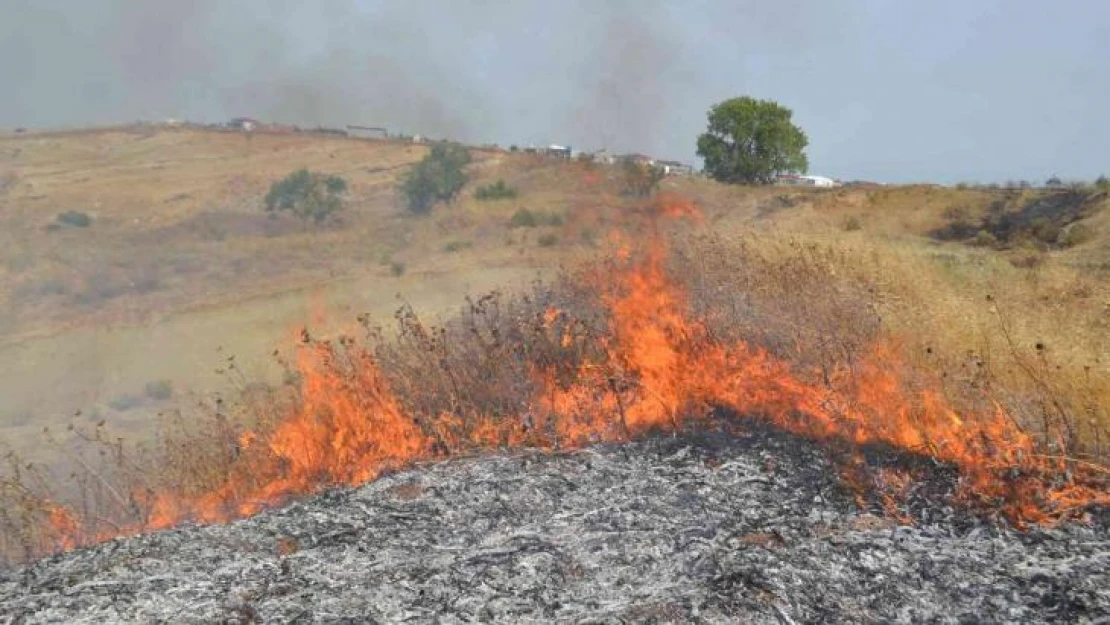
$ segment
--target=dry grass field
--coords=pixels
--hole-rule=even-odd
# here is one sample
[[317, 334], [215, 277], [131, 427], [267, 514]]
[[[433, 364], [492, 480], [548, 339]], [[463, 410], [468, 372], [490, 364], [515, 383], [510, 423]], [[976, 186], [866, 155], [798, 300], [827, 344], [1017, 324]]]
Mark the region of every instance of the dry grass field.
[[[168, 380], [176, 401], [192, 401], [191, 393], [207, 394], [223, 387], [214, 371], [230, 353], [236, 355], [245, 374], [268, 380], [276, 374], [269, 355], [299, 324], [321, 325], [321, 314], [342, 323], [365, 311], [388, 318], [403, 297], [420, 309], [441, 310], [458, 303], [465, 294], [529, 281], [539, 269], [552, 266], [553, 251], [535, 246], [535, 233], [513, 234], [505, 224], [514, 207], [495, 206], [480, 214], [466, 201], [442, 217], [419, 220], [406, 216], [394, 194], [396, 175], [426, 151], [420, 146], [302, 134], [259, 134], [249, 139], [240, 134], [178, 129], [123, 128], [0, 138], [0, 398], [0, 415], [5, 433], [23, 441], [46, 426], [63, 425], [78, 410], [91, 422], [104, 417], [129, 429], [147, 422], [151, 414], [172, 404], [154, 388]], [[350, 181], [350, 201], [339, 221], [309, 228], [290, 216], [270, 219], [261, 208], [269, 184], [301, 166], [340, 175]], [[476, 177], [502, 166], [497, 157], [476, 151]], [[77, 210], [92, 218], [87, 228], [59, 223], [58, 214]]]
[[[612, 232], [627, 234], [634, 200], [622, 196], [620, 174], [615, 169], [494, 150], [472, 150], [471, 181], [458, 201], [421, 218], [406, 214], [395, 190], [399, 175], [427, 151], [422, 145], [305, 133], [244, 135], [187, 128], [130, 127], [76, 132], [0, 136], [0, 438], [29, 458], [48, 460], [59, 451], [41, 431], [104, 423], [115, 434], [134, 439], [150, 438], [157, 415], [239, 388], [281, 381], [282, 370], [270, 353], [287, 348], [302, 325], [325, 334], [353, 326], [364, 312], [386, 323], [403, 302], [426, 318], [455, 315], [466, 297], [495, 290], [522, 291], [536, 277], [550, 277], [610, 248]], [[753, 313], [728, 318], [728, 328], [791, 361], [831, 369], [855, 358], [864, 341], [879, 333], [895, 343], [913, 369], [937, 379], [953, 400], [986, 394], [1004, 405], [1033, 431], [1066, 437], [1069, 454], [1094, 460], [1110, 454], [1110, 204], [1105, 191], [962, 189], [922, 186], [817, 189], [728, 187], [697, 177], [664, 179], [661, 192], [694, 201], [705, 219], [674, 234], [674, 268], [699, 301], [728, 308], [741, 293]], [[347, 207], [336, 221], [318, 226], [264, 213], [261, 201], [272, 182], [301, 167], [344, 177], [350, 185]], [[514, 199], [476, 201], [473, 189], [502, 178], [519, 192]], [[88, 214], [88, 224], [65, 223], [57, 217], [70, 210]]]

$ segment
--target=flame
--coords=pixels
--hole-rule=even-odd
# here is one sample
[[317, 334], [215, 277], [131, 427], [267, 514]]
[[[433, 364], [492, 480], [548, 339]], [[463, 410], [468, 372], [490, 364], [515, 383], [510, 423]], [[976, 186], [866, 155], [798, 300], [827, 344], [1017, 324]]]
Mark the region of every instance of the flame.
[[81, 525], [80, 520], [75, 513], [61, 506], [54, 504], [50, 504], [46, 506], [47, 522], [47, 535], [52, 544], [52, 548], [61, 551], [67, 551], [79, 545], [80, 529]]
[[[515, 420], [488, 416], [465, 420], [450, 413], [419, 421], [406, 412], [371, 353], [348, 338], [334, 343], [305, 340], [296, 362], [303, 379], [299, 402], [272, 432], [245, 432], [240, 439], [241, 455], [222, 485], [199, 496], [167, 491], [136, 498], [150, 511], [146, 522], [122, 533], [169, 527], [188, 520], [212, 524], [253, 514], [270, 505], [332, 485], [357, 485], [414, 462], [439, 459], [461, 451], [489, 449], [503, 445], [563, 449], [607, 441], [621, 441], [658, 430], [673, 431], [697, 424], [721, 408], [815, 440], [836, 439], [858, 445], [881, 444], [955, 466], [960, 472], [959, 497], [972, 503], [993, 505], [1018, 524], [1056, 522], [1093, 503], [1110, 504], [1108, 493], [1072, 479], [1068, 462], [1037, 455], [1037, 445], [1000, 406], [984, 414], [958, 413], [939, 392], [909, 384], [895, 342], [877, 342], [863, 361], [833, 371], [826, 378], [795, 368], [757, 345], [715, 339], [704, 324], [690, 315], [686, 292], [669, 277], [666, 267], [668, 251], [659, 230], [660, 219], [699, 218], [691, 202], [666, 196], [644, 209], [648, 234], [639, 247], [620, 237], [613, 262], [583, 277], [596, 290], [609, 315], [609, 330], [602, 342], [603, 358], [583, 364], [570, 379], [538, 366], [532, 373], [537, 383], [530, 410]], [[574, 331], [572, 312], [549, 307], [541, 320], [560, 346], [568, 347], [587, 340]], [[898, 517], [895, 501], [908, 487], [910, 475], [887, 471], [879, 476], [887, 511]], [[72, 515], [59, 513], [52, 521], [63, 533], [76, 534], [77, 524]]]

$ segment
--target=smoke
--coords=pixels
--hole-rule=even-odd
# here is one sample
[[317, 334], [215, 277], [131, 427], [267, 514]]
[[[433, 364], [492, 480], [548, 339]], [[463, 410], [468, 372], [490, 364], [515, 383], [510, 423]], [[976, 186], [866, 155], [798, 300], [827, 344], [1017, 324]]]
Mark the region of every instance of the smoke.
[[313, 5], [277, 0], [162, 2], [127, 0], [73, 3], [56, 0], [17, 0], [0, 6], [0, 81], [8, 87], [8, 96], [0, 100], [0, 126], [49, 127], [171, 118], [216, 121], [240, 115], [302, 125], [380, 124], [395, 130], [470, 141], [539, 142], [554, 141], [594, 147], [604, 144], [648, 150], [664, 150], [669, 77], [686, 71], [679, 44], [667, 37], [665, 3], [520, 3], [487, 1], [464, 3], [390, 2], [374, 4], [350, 1]]
[[1068, 11], [1046, 11], [1033, 1], [963, 3], [941, 0], [924, 8], [869, 1], [828, 3], [819, 0], [561, 1], [338, 0], [321, 4], [292, 1], [6, 0], [0, 3], [0, 127], [51, 127], [165, 118], [216, 121], [243, 115], [302, 125], [356, 123], [477, 143], [565, 143], [581, 148], [605, 147], [690, 159], [709, 105], [737, 94], [773, 98], [792, 108], [811, 139], [810, 163], [822, 173], [852, 177], [973, 179], [978, 175], [1041, 177], [1047, 168], [1061, 175], [1097, 175], [1109, 130], [1097, 115], [1110, 101], [1097, 61], [1110, 53], [1104, 31], [1110, 8], [1099, 0], [1084, 0]]

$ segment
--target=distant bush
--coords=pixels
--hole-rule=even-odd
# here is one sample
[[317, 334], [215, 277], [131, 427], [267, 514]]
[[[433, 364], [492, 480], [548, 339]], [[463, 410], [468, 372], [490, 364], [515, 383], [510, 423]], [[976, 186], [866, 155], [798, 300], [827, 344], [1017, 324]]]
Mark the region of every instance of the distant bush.
[[142, 399], [133, 395], [125, 394], [114, 398], [108, 402], [108, 406], [112, 409], [119, 412], [125, 412], [142, 405]]
[[452, 253], [472, 247], [472, 242], [468, 241], [450, 241], [443, 246], [443, 251]]
[[61, 224], [81, 228], [85, 228], [91, 225], [93, 219], [85, 212], [71, 210], [57, 214], [56, 221]]
[[1058, 244], [1063, 247], [1073, 247], [1089, 241], [1094, 238], [1094, 232], [1089, 226], [1083, 223], [1074, 223], [1062, 230], [1059, 236]]
[[537, 221], [536, 214], [527, 208], [520, 208], [511, 216], [509, 224], [511, 228], [530, 228], [538, 226]]
[[511, 228], [532, 228], [542, 226], [558, 226], [563, 224], [564, 220], [563, 216], [557, 213], [552, 213], [540, 211], [533, 211], [527, 208], [521, 207], [511, 216], [509, 224]]
[[288, 211], [305, 221], [311, 221], [318, 224], [343, 208], [343, 195], [347, 190], [347, 182], [341, 177], [312, 172], [302, 168], [290, 174], [280, 181], [273, 183], [265, 199], [265, 209], [268, 213], [275, 214], [280, 211]]
[[981, 247], [995, 247], [999, 244], [997, 237], [989, 231], [985, 230], [980, 230], [973, 241], [974, 245]]
[[558, 236], [553, 233], [547, 233], [540, 236], [537, 240], [538, 245], [541, 247], [552, 247], [558, 243]]
[[499, 180], [495, 183], [479, 187], [475, 194], [475, 198], [482, 201], [491, 201], [495, 200], [516, 198], [519, 195], [516, 189], [507, 185], [503, 180]]
[[402, 262], [392, 261], [389, 266], [391, 275], [395, 277], [400, 277], [405, 273], [406, 269], [406, 265]]
[[844, 231], [858, 231], [862, 229], [862, 224], [859, 218], [855, 216], [851, 216], [846, 219], [843, 225]]
[[147, 383], [144, 387], [144, 394], [149, 398], [155, 400], [167, 400], [173, 397], [173, 388], [172, 383], [168, 380], [156, 380]]
[[1029, 229], [1030, 233], [1036, 240], [1049, 245], [1054, 244], [1058, 241], [1061, 235], [1061, 229], [1059, 225], [1048, 219], [1042, 217], [1033, 220], [1030, 224]]
[[1095, 187], [1100, 190], [1110, 190], [1110, 180], [1104, 175], [1100, 175], [1094, 183]]
[[402, 177], [399, 190], [405, 201], [408, 210], [416, 214], [427, 214], [437, 202], [452, 202], [469, 179], [462, 169], [471, 161], [468, 150], [461, 145], [444, 143], [434, 145], [429, 153], [407, 173]]

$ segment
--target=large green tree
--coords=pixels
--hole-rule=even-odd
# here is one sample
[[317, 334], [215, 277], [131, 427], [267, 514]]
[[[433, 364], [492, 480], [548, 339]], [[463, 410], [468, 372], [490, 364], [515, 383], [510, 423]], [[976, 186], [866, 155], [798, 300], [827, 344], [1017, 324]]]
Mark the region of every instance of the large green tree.
[[749, 97], [737, 97], [717, 104], [708, 111], [708, 131], [697, 138], [697, 154], [704, 159], [706, 172], [716, 180], [727, 183], [767, 184], [773, 182], [778, 174], [786, 172], [805, 172], [808, 168], [808, 161], [804, 151], [808, 141], [804, 132], [791, 121], [793, 111], [773, 101], [756, 99]]

